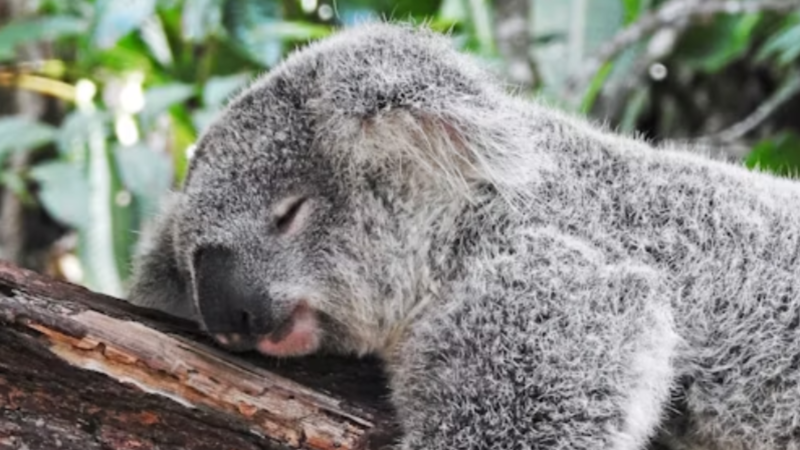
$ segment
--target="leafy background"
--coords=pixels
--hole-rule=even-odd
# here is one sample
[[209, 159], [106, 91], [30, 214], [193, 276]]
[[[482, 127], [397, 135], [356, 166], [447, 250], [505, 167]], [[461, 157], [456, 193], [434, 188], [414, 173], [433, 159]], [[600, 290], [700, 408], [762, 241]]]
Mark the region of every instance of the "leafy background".
[[[636, 133], [654, 141], [676, 140], [690, 143], [750, 166], [793, 177], [800, 166], [800, 3], [765, 0], [730, 2], [726, 13], [665, 14], [699, 9], [715, 0], [398, 0], [4, 0], [0, 5], [0, 257], [115, 295], [123, 295], [138, 237], [157, 209], [161, 196], [182, 181], [195, 140], [227, 99], [256, 76], [275, 66], [289, 52], [308, 41], [324, 37], [339, 27], [382, 18], [427, 23], [436, 29], [450, 32], [455, 45], [475, 55], [506, 78], [522, 96], [539, 96], [556, 107], [587, 114], [625, 133]], [[638, 30], [636, 37], [620, 43], [620, 37]]]

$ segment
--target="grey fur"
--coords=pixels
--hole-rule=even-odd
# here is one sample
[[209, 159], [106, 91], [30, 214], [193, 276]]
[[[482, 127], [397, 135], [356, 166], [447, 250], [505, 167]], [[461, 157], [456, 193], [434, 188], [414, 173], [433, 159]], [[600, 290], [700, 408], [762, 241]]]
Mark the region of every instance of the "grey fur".
[[[193, 252], [202, 246], [223, 245], [237, 256], [237, 280], [269, 299], [271, 312], [284, 315], [302, 298], [322, 317], [323, 350], [358, 354], [377, 353], [386, 360], [395, 404], [405, 433], [400, 449], [641, 449], [657, 438], [676, 448], [737, 449], [800, 449], [800, 185], [678, 149], [656, 149], [639, 140], [617, 135], [538, 103], [511, 97], [473, 61], [451, 49], [443, 36], [398, 25], [371, 24], [344, 31], [299, 51], [236, 97], [201, 139], [186, 183], [154, 232], [153, 244], [140, 254], [130, 300], [183, 315], [194, 308]], [[283, 235], [274, 228], [273, 206], [291, 194], [310, 197], [309, 215], [295, 235]]]

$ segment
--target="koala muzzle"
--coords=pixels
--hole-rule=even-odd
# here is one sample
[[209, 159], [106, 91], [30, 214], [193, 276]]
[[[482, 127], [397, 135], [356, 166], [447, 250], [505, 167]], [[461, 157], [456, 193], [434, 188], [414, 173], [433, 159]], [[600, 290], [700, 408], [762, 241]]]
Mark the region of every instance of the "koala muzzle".
[[252, 349], [257, 345], [258, 336], [270, 333], [274, 327], [271, 311], [272, 307], [272, 300], [257, 288], [247, 275], [246, 268], [238, 261], [234, 252], [225, 248], [209, 247], [200, 250], [195, 259], [195, 273], [197, 300], [201, 319], [206, 330], [223, 345], [233, 350], [243, 351]]

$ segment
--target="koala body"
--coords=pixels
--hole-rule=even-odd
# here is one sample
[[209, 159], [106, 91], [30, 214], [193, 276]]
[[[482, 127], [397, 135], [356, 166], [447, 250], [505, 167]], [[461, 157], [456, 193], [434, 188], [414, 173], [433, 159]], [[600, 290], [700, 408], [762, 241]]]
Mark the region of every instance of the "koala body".
[[201, 138], [184, 186], [170, 201], [137, 258], [130, 301], [198, 320], [220, 343], [234, 350], [255, 349], [272, 356], [300, 356], [317, 351], [380, 355], [385, 361], [403, 435], [399, 449], [642, 449], [655, 442], [691, 449], [800, 449], [800, 184], [677, 149], [657, 149], [637, 139], [619, 136], [538, 103], [510, 96], [491, 76], [433, 32], [390, 24], [370, 24], [349, 29], [300, 50], [237, 96]]

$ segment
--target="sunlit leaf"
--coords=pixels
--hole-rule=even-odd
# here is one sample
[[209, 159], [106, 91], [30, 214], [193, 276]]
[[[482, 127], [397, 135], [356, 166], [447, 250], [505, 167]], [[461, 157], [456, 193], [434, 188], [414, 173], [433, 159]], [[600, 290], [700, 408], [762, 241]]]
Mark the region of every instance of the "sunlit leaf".
[[35, 149], [52, 142], [56, 139], [57, 133], [57, 129], [52, 126], [29, 118], [24, 116], [13, 116], [11, 117], [0, 118], [0, 160], [3, 160], [9, 153], [17, 151], [26, 151]]
[[230, 76], [220, 77], [213, 77], [208, 80], [203, 89], [203, 102], [208, 107], [216, 107], [221, 105], [236, 92], [245, 86], [252, 78], [252, 74], [248, 73], [243, 73]]
[[86, 259], [87, 267], [92, 274], [91, 283], [94, 289], [107, 294], [118, 296], [122, 294], [124, 281], [128, 272], [136, 224], [133, 220], [132, 196], [124, 190], [115, 163], [105, 142], [98, 135], [91, 138], [89, 143], [88, 178], [91, 188], [88, 196], [89, 202], [89, 221], [84, 229], [86, 241]]
[[195, 42], [200, 41], [216, 31], [220, 27], [222, 14], [221, 9], [223, 0], [195, 0], [191, 1], [185, 1], [181, 16], [182, 30], [183, 37], [191, 42]]
[[14, 59], [16, 47], [26, 43], [40, 41], [50, 41], [84, 33], [88, 25], [86, 21], [78, 17], [63, 16], [54, 16], [25, 19], [18, 19], [0, 28], [0, 60]]
[[199, 109], [192, 112], [192, 117], [191, 117], [194, 128], [200, 132], [202, 132], [208, 128], [208, 127], [217, 116], [219, 114], [219, 110], [216, 108], [206, 108], [202, 109]]
[[283, 40], [295, 40], [302, 41], [316, 39], [324, 37], [330, 34], [332, 30], [328, 26], [309, 23], [282, 21], [258, 25], [252, 28], [249, 33], [252, 39], [256, 41]]
[[[337, 17], [341, 23], [349, 26], [360, 22], [365, 19], [376, 19], [382, 17], [402, 21], [420, 19], [428, 19], [436, 15], [440, 11], [444, 1], [440, 0], [348, 0], [334, 2]], [[463, 1], [465, 5], [468, 0]]]
[[584, 113], [588, 113], [591, 109], [608, 76], [613, 68], [613, 63], [605, 63], [593, 78], [584, 96], [579, 110]]
[[[619, 0], [592, 0], [587, 2], [575, 2], [576, 13], [583, 14], [585, 17], [575, 16], [571, 17], [571, 26], [583, 25], [583, 29], [574, 39], [578, 42], [582, 37], [581, 50], [584, 57], [594, 54], [606, 41], [614, 36], [625, 24], [625, 9]], [[585, 5], [582, 10], [578, 9], [578, 5]]]
[[187, 149], [191, 146], [195, 144], [198, 136], [198, 130], [193, 126], [191, 115], [185, 106], [177, 106], [171, 110], [172, 126], [169, 146], [172, 151], [172, 163], [174, 170], [174, 178], [177, 183], [182, 183], [188, 167]]
[[798, 177], [800, 174], [800, 136], [792, 133], [784, 133], [777, 136], [762, 141], [756, 144], [745, 160], [747, 167], [767, 171], [778, 175], [790, 177]]
[[171, 84], [152, 87], [145, 92], [145, 107], [141, 114], [144, 121], [149, 124], [160, 114], [175, 104], [184, 102], [195, 95], [195, 88], [193, 85], [178, 83], [171, 83]]
[[250, 0], [226, 0], [222, 10], [222, 20], [227, 32], [245, 53], [253, 60], [264, 66], [269, 67], [273, 66], [279, 62], [283, 55], [284, 42], [276, 36], [266, 35], [257, 36], [252, 31], [259, 27], [265, 27], [283, 20], [280, 4], [276, 1], [270, 0], [266, 1]]
[[55, 59], [50, 59], [41, 61], [41, 65], [38, 69], [38, 73], [46, 77], [60, 79], [64, 77], [67, 70], [69, 69], [68, 64], [66, 61]]
[[619, 0], [564, 0], [560, 1], [541, 1], [533, 2], [533, 21], [532, 28], [536, 33], [534, 38], [538, 42], [533, 48], [541, 80], [546, 90], [554, 92], [564, 92], [564, 82], [583, 69], [586, 59], [593, 55], [601, 45], [616, 34], [624, 25], [624, 8]]
[[624, 22], [626, 25], [631, 23], [639, 19], [640, 15], [645, 12], [648, 7], [650, 6], [651, 0], [621, 0], [624, 8]]
[[376, 14], [392, 17], [398, 20], [406, 20], [414, 18], [421, 19], [426, 19], [436, 14], [443, 2], [442, 0], [369, 0], [368, 6], [375, 10]]
[[39, 186], [37, 197], [47, 212], [56, 220], [67, 226], [75, 228], [83, 228], [87, 226], [89, 218], [88, 202], [90, 191], [90, 187], [80, 166], [63, 161], [53, 161], [39, 164], [32, 168], [29, 175]]
[[340, 5], [337, 9], [337, 17], [340, 23], [341, 23], [345, 26], [352, 26], [364, 23], [367, 23], [379, 21], [382, 17], [375, 10], [368, 7], [344, 7], [344, 5]]
[[171, 186], [173, 179], [172, 166], [167, 155], [159, 154], [142, 145], [139, 145], [127, 148], [117, 148], [114, 153], [122, 182], [132, 193], [138, 197], [141, 203], [141, 209], [147, 217], [157, 210], [158, 203], [162, 195], [166, 193]]
[[752, 32], [762, 18], [761, 14], [746, 14], [744, 15], [724, 15], [716, 16], [710, 25], [695, 27], [685, 34], [678, 50], [683, 62], [690, 66], [709, 73], [715, 73], [743, 55], [748, 49], [750, 45]]
[[444, 0], [441, 5], [439, 10], [438, 17], [441, 20], [449, 20], [455, 22], [462, 22], [467, 20], [469, 16], [469, 12], [466, 7], [466, 2], [459, 0]]
[[142, 24], [140, 32], [141, 37], [153, 56], [161, 65], [166, 66], [173, 65], [174, 59], [163, 24], [156, 14], [146, 18]]
[[105, 128], [110, 125], [110, 116], [105, 113], [97, 112], [93, 114], [86, 114], [81, 111], [74, 111], [64, 118], [58, 131], [56, 142], [59, 151], [62, 155], [71, 159], [81, 159], [85, 158], [85, 151], [90, 131], [95, 130], [102, 130], [106, 136], [109, 130]]
[[484, 0], [468, 0], [470, 17], [471, 19], [470, 24], [473, 30], [473, 34], [477, 40], [480, 53], [485, 56], [494, 55], [496, 51], [493, 33], [493, 23], [492, 13], [488, 1]]
[[86, 12], [88, 4], [86, 0], [39, 0], [40, 7], [38, 11], [48, 14], [56, 15], [71, 14], [82, 12]]
[[101, 48], [110, 48], [123, 36], [139, 28], [146, 19], [153, 14], [156, 4], [156, 0], [97, 0], [96, 6], [97, 16], [93, 37], [95, 45]]
[[118, 44], [107, 50], [96, 53], [92, 55], [93, 59], [92, 63], [99, 65], [106, 71], [121, 73], [136, 71], [147, 73], [153, 72], [153, 62], [141, 48], [138, 48], [121, 45], [121, 40]]
[[757, 59], [760, 61], [773, 57], [777, 58], [778, 63], [782, 65], [790, 64], [800, 58], [800, 14], [792, 14], [786, 21], [779, 31], [770, 37], [759, 51]]

